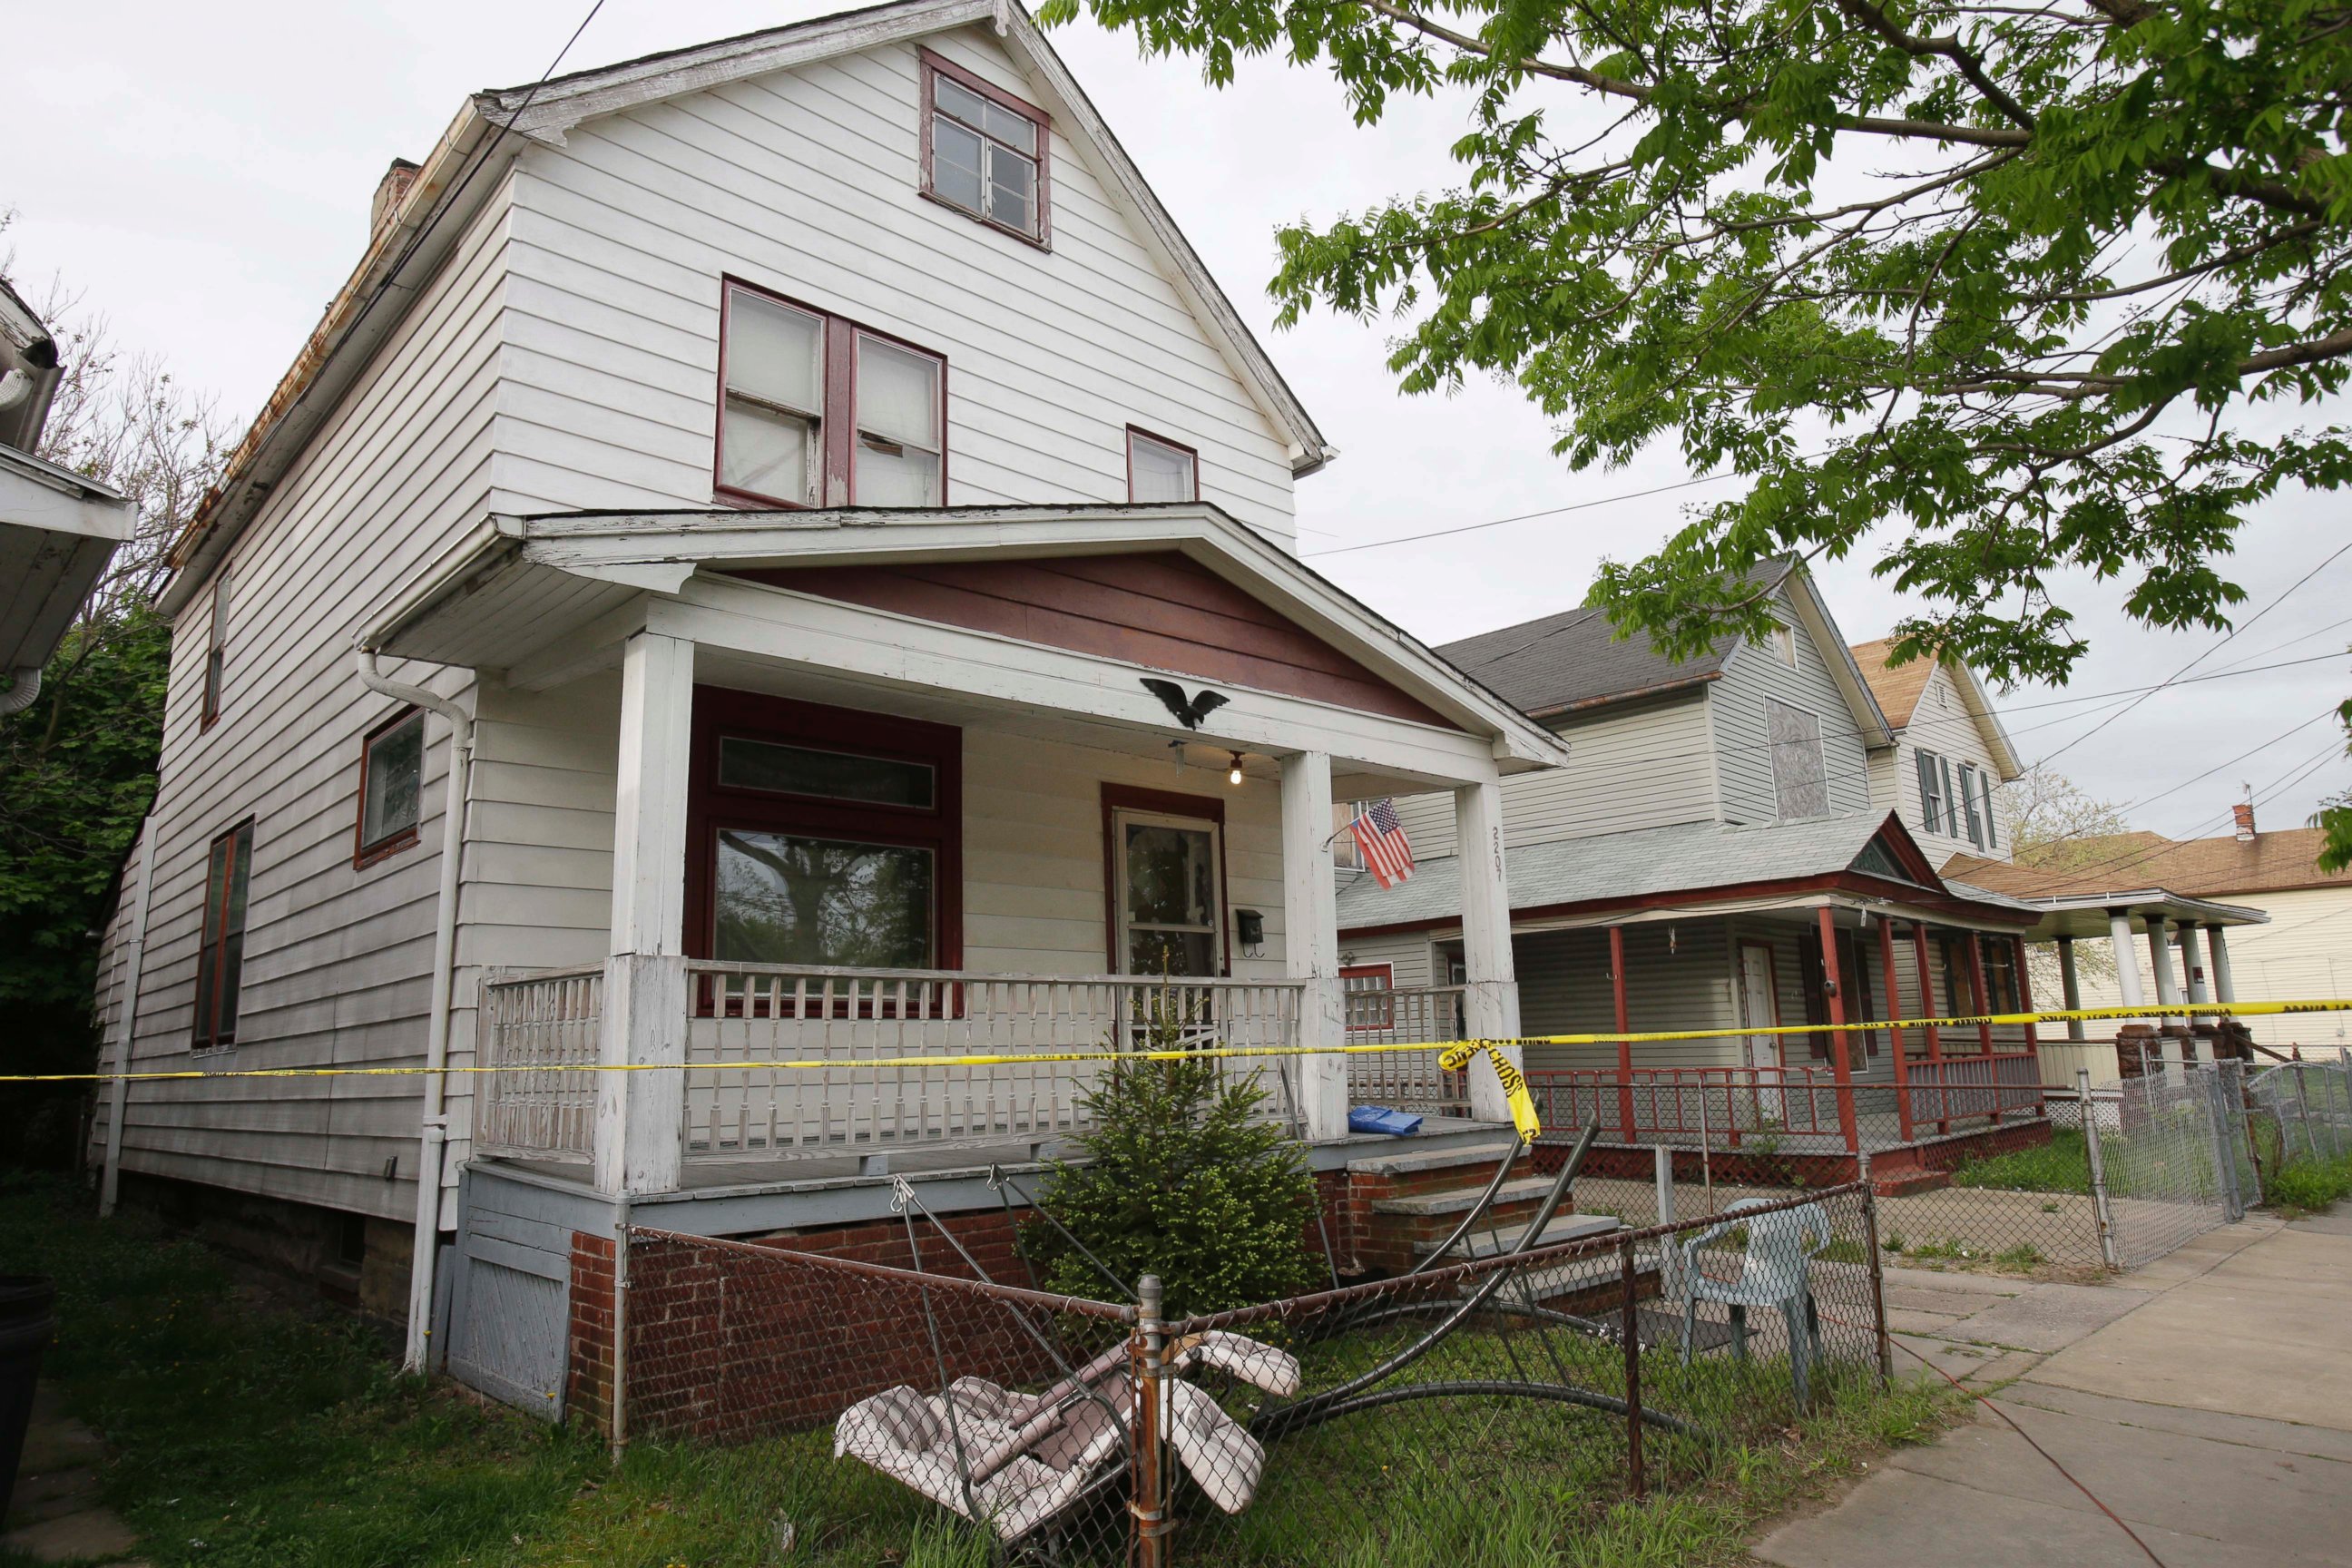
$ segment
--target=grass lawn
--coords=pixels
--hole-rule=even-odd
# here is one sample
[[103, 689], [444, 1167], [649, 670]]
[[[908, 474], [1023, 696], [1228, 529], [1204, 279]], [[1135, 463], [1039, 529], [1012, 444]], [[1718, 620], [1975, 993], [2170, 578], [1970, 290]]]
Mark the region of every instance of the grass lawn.
[[[961, 1568], [990, 1562], [988, 1543], [895, 1483], [831, 1455], [829, 1431], [728, 1449], [638, 1445], [615, 1469], [600, 1443], [397, 1374], [375, 1336], [344, 1320], [299, 1314], [255, 1298], [205, 1252], [128, 1213], [101, 1227], [64, 1187], [0, 1181], [0, 1258], [58, 1278], [60, 1336], [46, 1364], [72, 1411], [103, 1432], [113, 1452], [104, 1481], [108, 1501], [143, 1536], [142, 1554], [159, 1568], [761, 1568], [791, 1563], [820, 1568]], [[1553, 1564], [1735, 1562], [1754, 1525], [1893, 1445], [1927, 1440], [1951, 1419], [1958, 1396], [1905, 1383], [1883, 1395], [1858, 1384], [1822, 1412], [1792, 1424], [1747, 1422], [1744, 1441], [1707, 1447], [1661, 1436], [1653, 1463], [1677, 1489], [1635, 1503], [1617, 1498], [1611, 1421], [1506, 1401], [1401, 1406], [1418, 1427], [1355, 1415], [1279, 1446], [1257, 1505], [1226, 1527], [1180, 1535], [1178, 1563], [1313, 1563], [1316, 1568], [1539, 1568]], [[1738, 1399], [1717, 1362], [1704, 1362], [1688, 1374], [1662, 1373], [1655, 1399]], [[1718, 1380], [1676, 1390], [1678, 1375]]]
[[2085, 1137], [2080, 1130], [2053, 1127], [2049, 1143], [2009, 1152], [1988, 1159], [1969, 1159], [1951, 1173], [1954, 1186], [2016, 1191], [2088, 1194], [2091, 1190]]

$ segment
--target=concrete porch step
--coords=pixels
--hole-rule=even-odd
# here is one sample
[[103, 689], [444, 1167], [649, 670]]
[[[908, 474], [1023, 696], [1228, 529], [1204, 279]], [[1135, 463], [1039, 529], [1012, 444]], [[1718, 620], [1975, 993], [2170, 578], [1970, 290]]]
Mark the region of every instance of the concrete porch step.
[[1394, 1151], [1349, 1160], [1346, 1166], [1350, 1175], [1390, 1176], [1413, 1175], [1461, 1166], [1479, 1167], [1489, 1178], [1496, 1163], [1517, 1144], [1512, 1141], [1501, 1141], [1455, 1148], [1433, 1151], [1416, 1151], [1408, 1143]]
[[[1369, 1207], [1374, 1213], [1403, 1215], [1423, 1219], [1463, 1214], [1476, 1206], [1484, 1190], [1483, 1185], [1373, 1199]], [[1496, 1209], [1509, 1205], [1538, 1202], [1551, 1189], [1553, 1178], [1536, 1176], [1506, 1181], [1494, 1199]]]
[[[1607, 1215], [1564, 1215], [1554, 1217], [1532, 1244], [1538, 1248], [1610, 1233], [1624, 1228], [1622, 1221]], [[1461, 1260], [1496, 1256], [1517, 1247], [1529, 1227], [1525, 1224], [1475, 1231], [1454, 1250]], [[1441, 1237], [1415, 1241], [1414, 1251], [1424, 1256], [1434, 1251], [1444, 1238]]]

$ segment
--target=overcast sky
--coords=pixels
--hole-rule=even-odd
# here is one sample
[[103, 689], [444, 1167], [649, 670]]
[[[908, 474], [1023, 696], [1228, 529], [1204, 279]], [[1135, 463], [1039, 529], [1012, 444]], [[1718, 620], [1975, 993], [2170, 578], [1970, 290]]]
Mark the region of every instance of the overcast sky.
[[[13, 84], [20, 130], [0, 179], [18, 285], [35, 295], [59, 274], [110, 318], [120, 347], [152, 351], [242, 417], [264, 398], [361, 252], [370, 195], [390, 157], [423, 157], [471, 89], [533, 81], [586, 10], [586, 0], [401, 0], [400, 5], [228, 4], [197, 7], [84, 1], [22, 8], [12, 18]], [[1573, 473], [1548, 453], [1552, 431], [1510, 388], [1480, 385], [1452, 398], [1403, 398], [1384, 368], [1385, 329], [1325, 318], [1277, 335], [1265, 296], [1276, 224], [1359, 208], [1386, 195], [1448, 184], [1444, 149], [1460, 127], [1445, 106], [1409, 105], [1373, 132], [1356, 130], [1325, 77], [1258, 61], [1232, 90], [1212, 92], [1187, 60], [1141, 60], [1130, 42], [1083, 25], [1054, 35], [1071, 67], [1343, 457], [1298, 489], [1307, 553], [1573, 505], [1584, 509], [1424, 542], [1321, 556], [1318, 567], [1417, 634], [1436, 642], [1549, 613], [1580, 601], [1596, 560], [1636, 556], [1676, 524], [1684, 503], [1727, 492], [1722, 484], [1610, 501], [1691, 478], [1670, 449], [1618, 470]], [[2221, 831], [2244, 784], [2255, 786], [2263, 826], [2299, 826], [2320, 796], [2352, 782], [2326, 710], [2347, 692], [2345, 658], [2165, 690], [2085, 740], [2103, 705], [2028, 706], [2158, 682], [2212, 646], [2218, 634], [2148, 635], [2121, 617], [2117, 585], [2084, 584], [2067, 600], [2095, 647], [2068, 693], [2025, 688], [2003, 699], [2018, 749], [2029, 762], [2078, 741], [2053, 764], [2149, 827], [2181, 837]], [[580, 68], [821, 14], [834, 5], [608, 0], [563, 65]], [[2259, 610], [2347, 542], [2347, 500], [2294, 494], [2256, 516], [2230, 570]], [[2347, 554], [2199, 666], [2199, 672], [2342, 652], [2351, 634], [2352, 557]], [[1832, 609], [1853, 640], [1880, 636], [1903, 608], [1856, 558], [1819, 568]]]

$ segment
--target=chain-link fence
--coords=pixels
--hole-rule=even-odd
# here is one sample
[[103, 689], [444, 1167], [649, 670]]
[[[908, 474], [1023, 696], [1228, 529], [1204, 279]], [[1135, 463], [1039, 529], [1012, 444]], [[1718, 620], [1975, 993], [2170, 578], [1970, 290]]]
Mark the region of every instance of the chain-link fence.
[[1870, 1192], [1857, 1183], [1793, 1198], [1734, 1205], [1719, 1215], [1463, 1262], [1443, 1254], [1402, 1276], [1181, 1321], [1160, 1320], [1154, 1280], [1133, 1305], [1056, 1297], [988, 1281], [995, 1240], [932, 1222], [872, 1229], [863, 1258], [631, 1228], [621, 1249], [609, 1380], [616, 1436], [773, 1441], [795, 1479], [795, 1531], [935, 1542], [943, 1561], [1068, 1564], [1299, 1564], [1438, 1554], [1523, 1536], [1534, 1555], [1629, 1494], [1707, 1483], [1743, 1446], [1885, 1378], [1886, 1346]]
[[2317, 1163], [2338, 1161], [2352, 1153], [2352, 1052], [2339, 1050], [2334, 1057], [2295, 1060], [2250, 1071], [2245, 1075], [2242, 1098], [2254, 1146], [2250, 1154], [2268, 1172], [2301, 1159]]

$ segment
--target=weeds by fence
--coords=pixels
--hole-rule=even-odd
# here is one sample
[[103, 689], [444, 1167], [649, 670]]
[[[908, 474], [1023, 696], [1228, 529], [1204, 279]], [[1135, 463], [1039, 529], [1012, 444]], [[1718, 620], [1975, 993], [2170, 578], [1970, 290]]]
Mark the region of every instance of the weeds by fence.
[[1658, 1227], [1630, 1229], [1507, 1256], [1431, 1262], [1412, 1274], [1182, 1321], [1161, 1321], [1150, 1282], [1135, 1304], [1049, 1296], [975, 1278], [982, 1259], [945, 1230], [909, 1224], [904, 1241], [923, 1268], [639, 1228], [626, 1233], [611, 1375], [629, 1434], [744, 1440], [830, 1426], [836, 1461], [879, 1470], [941, 1506], [976, 1561], [1112, 1564], [1331, 1563], [1413, 1554], [1491, 1562], [1504, 1539], [1554, 1540], [1629, 1496], [1704, 1483], [1745, 1446], [1883, 1383], [1886, 1352], [1871, 1194], [1851, 1184]]

